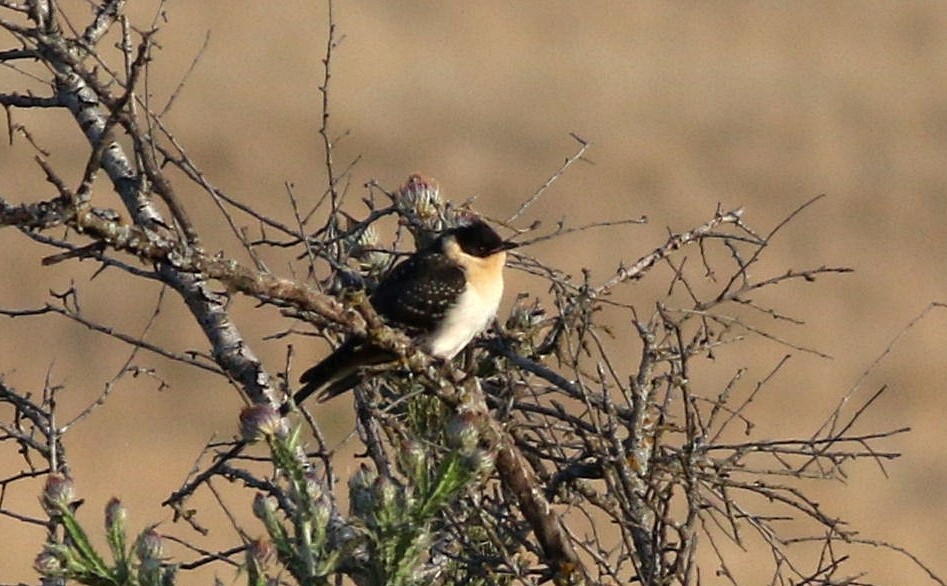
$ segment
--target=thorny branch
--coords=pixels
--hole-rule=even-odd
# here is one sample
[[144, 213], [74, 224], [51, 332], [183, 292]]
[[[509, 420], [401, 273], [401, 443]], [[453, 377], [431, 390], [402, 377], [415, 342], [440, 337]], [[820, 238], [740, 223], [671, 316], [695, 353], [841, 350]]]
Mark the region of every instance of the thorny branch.
[[[796, 327], [804, 322], [759, 302], [758, 295], [789, 282], [847, 273], [845, 266], [779, 271], [754, 279], [778, 233], [820, 198], [805, 203], [762, 237], [745, 222], [743, 209], [717, 209], [702, 225], [669, 235], [648, 252], [601, 281], [586, 272], [576, 281], [552, 264], [519, 252], [510, 264], [530, 275], [544, 296], [522, 296], [491, 337], [448, 368], [413, 350], [409, 338], [379, 321], [365, 296], [399, 255], [412, 250], [403, 236], [420, 243], [473, 211], [449, 206], [432, 180], [416, 175], [392, 192], [371, 181], [361, 211], [342, 205], [355, 163], [336, 169], [330, 125], [332, 58], [341, 41], [330, 2], [320, 95], [326, 189], [310, 203], [287, 185], [293, 216], [281, 219], [213, 186], [162, 118], [185, 85], [177, 87], [160, 114], [150, 109], [150, 92], [141, 90], [161, 31], [156, 20], [142, 29], [131, 25], [122, 0], [99, 1], [88, 24], [75, 27], [51, 1], [0, 2], [0, 27], [21, 46], [0, 51], [0, 65], [36, 60], [41, 66], [27, 74], [45, 83], [45, 95], [3, 88], [0, 101], [7, 111], [10, 140], [22, 134], [41, 155], [36, 160], [53, 194], [0, 194], [0, 227], [15, 227], [32, 240], [59, 250], [42, 259], [43, 266], [83, 260], [122, 270], [125, 278], [155, 280], [181, 296], [208, 342], [208, 351], [177, 352], [161, 342], [126, 334], [82, 310], [78, 302], [81, 284], [30, 309], [1, 309], [7, 319], [36, 319], [58, 314], [134, 348], [118, 376], [133, 371], [137, 351], [222, 375], [256, 404], [279, 405], [278, 378], [263, 366], [228, 304], [237, 293], [280, 309], [287, 322], [300, 321], [307, 332], [335, 344], [343, 336], [365, 337], [402, 357], [355, 393], [359, 424], [346, 441], [359, 442], [378, 489], [411, 488], [404, 453], [425, 445], [431, 473], [450, 462], [444, 441], [456, 419], [475, 423], [478, 449], [492, 475], [466, 487], [427, 529], [434, 530], [413, 577], [414, 583], [699, 584], [715, 573], [736, 585], [737, 573], [722, 544], [725, 539], [751, 551], [754, 540], [765, 544], [773, 561], [773, 583], [841, 585], [863, 582], [848, 553], [858, 546], [887, 549], [909, 556], [937, 584], [943, 581], [899, 546], [863, 538], [807, 495], [805, 481], [844, 478], [843, 463], [864, 458], [883, 464], [899, 455], [881, 444], [906, 428], [856, 434], [854, 427], [885, 387], [850, 411], [853, 387], [823, 425], [796, 438], [767, 439], [754, 422], [754, 406], [798, 351], [824, 354], [788, 340], [759, 315]], [[310, 455], [299, 450], [295, 493], [258, 458], [244, 455], [245, 442], [209, 445], [214, 462], [193, 474], [167, 503], [199, 533], [204, 530], [185, 500], [220, 477], [271, 497], [286, 518], [300, 518], [299, 501], [329, 507], [320, 530], [335, 544], [328, 571], [364, 580], [371, 565], [364, 524], [343, 513], [335, 500], [340, 464], [314, 418], [305, 413], [319, 449]], [[23, 460], [23, 469], [0, 480], [0, 514], [56, 531], [57, 519], [37, 520], [3, 507], [6, 491], [33, 477], [70, 471], [62, 436], [94, 410], [57, 424], [56, 387], [47, 381], [39, 399], [0, 380], [0, 445], [9, 441]], [[18, 109], [67, 109], [90, 146], [80, 183], [73, 188], [13, 116]], [[175, 180], [203, 189], [255, 263], [252, 268], [205, 250]], [[736, 367], [722, 388], [705, 382], [696, 370], [719, 348], [749, 339], [763, 339], [788, 353], [755, 383], [746, 367]], [[517, 221], [578, 161], [586, 160], [589, 142], [573, 134], [579, 148], [506, 221]], [[573, 227], [562, 224], [551, 234], [538, 234], [539, 224], [519, 231], [528, 245], [586, 229], [628, 229], [644, 218]], [[303, 264], [313, 283], [270, 273], [258, 258], [261, 247]], [[180, 566], [185, 570], [243, 555], [257, 545], [245, 542], [217, 553], [180, 538], [199, 558]], [[627, 285], [657, 276], [662, 266], [672, 270], [665, 296], [658, 299], [637, 299]], [[99, 206], [102, 171], [126, 208], [123, 215]], [[311, 542], [302, 565], [288, 564], [288, 575], [315, 577], [320, 567]], [[383, 217], [398, 217], [394, 249], [380, 245]], [[105, 44], [119, 35], [121, 66], [111, 66]], [[792, 546], [815, 541], [824, 545], [815, 560]], [[696, 555], [700, 547], [716, 558], [710, 569]], [[261, 236], [252, 240], [243, 221], [258, 224]], [[250, 533], [220, 504], [242, 537]], [[273, 339], [301, 334], [294, 323]], [[786, 533], [789, 519], [797, 521], [800, 532]], [[104, 407], [112, 380], [95, 404]], [[292, 352], [280, 377], [290, 376]], [[225, 294], [212, 290], [212, 281], [225, 285]], [[367, 463], [351, 482], [369, 475]]]

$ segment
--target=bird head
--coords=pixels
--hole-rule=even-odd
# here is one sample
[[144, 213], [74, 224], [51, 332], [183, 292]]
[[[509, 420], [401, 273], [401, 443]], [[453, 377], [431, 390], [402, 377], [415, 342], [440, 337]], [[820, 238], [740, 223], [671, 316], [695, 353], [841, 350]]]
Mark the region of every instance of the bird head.
[[473, 219], [443, 233], [438, 239], [437, 243], [443, 251], [449, 243], [454, 242], [465, 254], [480, 258], [486, 258], [495, 254], [517, 247], [518, 243], [503, 240], [492, 227], [480, 219]]

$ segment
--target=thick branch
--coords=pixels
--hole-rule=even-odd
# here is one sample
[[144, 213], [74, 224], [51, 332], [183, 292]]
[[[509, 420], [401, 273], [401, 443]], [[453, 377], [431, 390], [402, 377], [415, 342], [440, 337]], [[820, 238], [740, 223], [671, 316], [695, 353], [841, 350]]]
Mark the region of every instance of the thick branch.
[[[195, 273], [182, 272], [169, 263], [159, 265], [159, 275], [181, 295], [210, 342], [215, 356], [221, 366], [243, 387], [254, 402], [278, 402], [271, 376], [267, 373], [226, 312], [223, 300], [209, 289], [202, 277]], [[58, 34], [41, 36], [39, 47], [47, 61], [57, 73], [58, 96], [68, 107], [94, 149], [100, 142], [110, 140], [107, 134], [107, 113], [103, 107], [99, 95], [86, 82], [87, 75], [80, 75], [69, 56], [64, 39]], [[156, 207], [140, 189], [141, 181], [125, 152], [117, 142], [111, 141], [101, 150], [101, 163], [137, 226], [167, 226]]]

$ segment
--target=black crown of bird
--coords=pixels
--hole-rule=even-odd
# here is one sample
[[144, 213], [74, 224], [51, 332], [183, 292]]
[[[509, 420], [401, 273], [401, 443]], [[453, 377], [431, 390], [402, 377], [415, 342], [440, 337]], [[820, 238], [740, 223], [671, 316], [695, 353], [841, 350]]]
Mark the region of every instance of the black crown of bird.
[[[372, 293], [370, 301], [374, 308], [390, 325], [403, 329], [421, 349], [435, 357], [447, 360], [452, 358], [488, 327], [496, 315], [503, 292], [503, 270], [506, 260], [506, 251], [519, 245], [501, 238], [493, 228], [479, 218], [468, 218], [456, 226], [440, 233], [430, 245], [416, 252], [393, 268]], [[383, 364], [397, 359], [392, 353], [361, 339], [349, 338], [323, 360], [303, 373], [299, 379], [303, 386], [293, 396], [294, 403], [299, 404], [314, 393], [321, 403], [341, 394], [363, 382], [365, 367]]]

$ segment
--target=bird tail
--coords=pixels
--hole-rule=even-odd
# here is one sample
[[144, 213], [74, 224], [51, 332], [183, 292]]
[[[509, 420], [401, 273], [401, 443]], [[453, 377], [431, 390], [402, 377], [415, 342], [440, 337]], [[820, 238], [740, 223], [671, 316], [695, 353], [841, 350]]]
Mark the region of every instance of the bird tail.
[[293, 402], [298, 405], [315, 393], [318, 402], [324, 402], [347, 391], [363, 381], [365, 376], [359, 371], [364, 367], [382, 364], [393, 360], [397, 357], [392, 353], [359, 341], [348, 340], [323, 360], [303, 373], [299, 379], [303, 386], [293, 395]]

